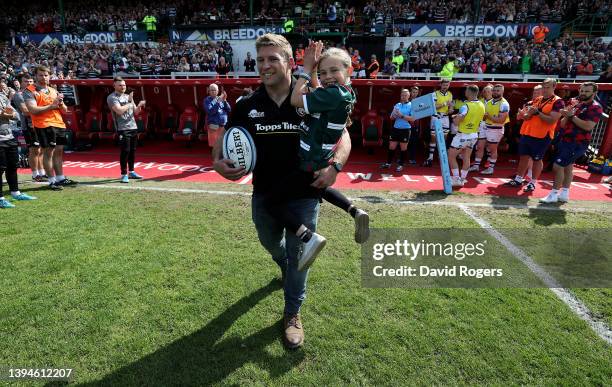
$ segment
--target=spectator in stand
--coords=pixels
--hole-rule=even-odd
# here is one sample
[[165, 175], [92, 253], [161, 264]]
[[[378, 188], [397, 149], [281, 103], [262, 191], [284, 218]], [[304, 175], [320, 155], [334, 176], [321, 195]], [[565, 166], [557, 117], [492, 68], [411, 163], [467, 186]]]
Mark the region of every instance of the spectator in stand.
[[543, 22], [540, 22], [538, 26], [534, 27], [532, 32], [534, 37], [534, 43], [538, 45], [540, 45], [544, 43], [547, 35], [550, 31], [548, 27], [545, 26]]
[[367, 77], [366, 71], [366, 67], [365, 62], [361, 59], [360, 58], [358, 65], [358, 67], [356, 73], [356, 78], [363, 79]]
[[568, 56], [565, 61], [565, 62], [561, 64], [561, 66], [559, 76], [561, 78], [575, 78], [577, 73], [577, 69], [575, 65], [574, 64], [574, 58], [570, 56]]
[[[362, 61], [362, 59], [359, 54], [359, 50], [355, 49], [352, 54], [351, 57], [351, 63], [353, 70], [353, 77], [357, 77], [359, 71], [360, 65], [360, 61]], [[351, 50], [349, 47], [349, 54]]]
[[302, 43], [299, 43], [298, 47], [295, 52], [295, 63], [298, 72], [302, 72], [303, 70], [304, 60], [305, 50]]
[[444, 65], [443, 69], [438, 73], [438, 76], [442, 78], [450, 81], [453, 77], [455, 74], [459, 72], [459, 67], [457, 63], [457, 60], [455, 56], [449, 56], [448, 58], [448, 62]]
[[227, 94], [224, 90], [219, 97], [219, 87], [215, 84], [211, 84], [209, 87], [209, 95], [204, 99], [203, 104], [207, 117], [208, 129], [207, 127], [208, 135], [208, 142], [210, 147], [213, 147], [217, 140], [218, 133], [223, 133], [225, 125], [226, 125], [231, 108], [227, 100]]
[[223, 75], [227, 76], [231, 69], [231, 67], [230, 63], [226, 63], [226, 60], [224, 56], [220, 56], [219, 59], [219, 63], [217, 64], [216, 71], [219, 75]]
[[576, 66], [576, 75], [592, 75], [593, 73], [593, 66], [589, 61], [588, 57], [583, 57], [580, 64]]
[[382, 74], [386, 76], [392, 77], [396, 75], [397, 74], [396, 67], [391, 61], [391, 57], [386, 57], [385, 60], [383, 67]]
[[612, 64], [609, 64], [606, 70], [600, 74], [600, 76], [597, 81], [599, 83], [612, 83]]
[[524, 50], [522, 56], [520, 60], [520, 69], [521, 73], [526, 74], [531, 72], [532, 60], [532, 58], [528, 50]]
[[367, 76], [370, 79], [376, 79], [378, 74], [380, 70], [380, 66], [377, 60], [376, 54], [372, 54], [371, 57], [371, 62], [368, 66], [366, 70]]
[[396, 66], [396, 72], [399, 74], [400, 71], [404, 62], [404, 58], [400, 50], [396, 48], [395, 53], [395, 54], [392, 59], [392, 63]]
[[248, 72], [255, 72], [255, 68], [256, 64], [255, 60], [251, 57], [251, 53], [249, 52], [247, 52], [247, 56], [244, 62], [245, 71]]
[[408, 68], [408, 63], [409, 59], [408, 48], [406, 47], [405, 46], [403, 41], [401, 41], [399, 47], [395, 50], [399, 50], [402, 55], [404, 59], [403, 65], [400, 71], [409, 71]]
[[92, 79], [99, 78], [102, 73], [101, 69], [98, 68], [94, 60], [95, 59], [90, 59], [86, 70], [87, 75], [87, 79], [88, 78]]

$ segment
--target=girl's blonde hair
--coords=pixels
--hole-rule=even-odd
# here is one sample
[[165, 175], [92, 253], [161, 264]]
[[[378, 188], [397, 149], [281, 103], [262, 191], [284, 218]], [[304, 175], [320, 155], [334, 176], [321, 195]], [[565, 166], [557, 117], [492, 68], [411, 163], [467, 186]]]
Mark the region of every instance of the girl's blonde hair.
[[[322, 53], [318, 63], [320, 64], [325, 59], [330, 58], [334, 58], [339, 59], [341, 63], [345, 69], [347, 73], [347, 82], [349, 82], [348, 76], [350, 76], [352, 71], [351, 58], [347, 52], [341, 49], [337, 48], [329, 48]], [[352, 121], [350, 117], [352, 110], [352, 105], [351, 110], [347, 116], [346, 127], [352, 126]]]
[[324, 59], [331, 58], [335, 58], [340, 60], [340, 61], [348, 73], [350, 68], [352, 70], [351, 58], [347, 52], [341, 49], [337, 48], [329, 48], [324, 51], [321, 55], [319, 62], [320, 64]]

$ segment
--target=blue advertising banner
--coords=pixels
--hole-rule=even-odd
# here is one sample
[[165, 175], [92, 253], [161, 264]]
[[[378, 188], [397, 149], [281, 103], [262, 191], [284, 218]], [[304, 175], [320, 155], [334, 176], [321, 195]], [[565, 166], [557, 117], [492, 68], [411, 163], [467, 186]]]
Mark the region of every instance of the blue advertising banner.
[[[410, 29], [412, 37], [433, 37], [462, 38], [466, 37], [473, 38], [500, 38], [529, 37], [533, 36], [532, 29], [538, 25], [534, 23], [530, 24], [434, 24], [413, 24], [395, 25], [400, 29]], [[548, 36], [555, 37], [559, 35], [560, 31], [560, 24], [547, 23], [544, 25], [550, 29]]]
[[285, 31], [280, 27], [267, 27], [256, 26], [252, 27], [225, 29], [175, 30], [171, 29], [169, 39], [172, 42], [184, 41], [191, 42], [212, 41], [235, 40], [253, 40], [266, 33], [282, 33]]
[[147, 42], [147, 35], [146, 31], [118, 31], [116, 32], [91, 32], [84, 35], [80, 35], [64, 33], [34, 34], [18, 34], [16, 38], [23, 44], [30, 42], [41, 45], [50, 43], [55, 44], [77, 44], [92, 43], [99, 44], [120, 43]]

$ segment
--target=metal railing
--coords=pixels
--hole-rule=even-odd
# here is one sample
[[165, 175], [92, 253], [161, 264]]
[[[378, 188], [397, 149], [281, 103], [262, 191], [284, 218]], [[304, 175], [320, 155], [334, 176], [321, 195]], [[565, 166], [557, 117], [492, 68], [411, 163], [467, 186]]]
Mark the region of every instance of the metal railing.
[[[137, 79], [205, 79], [216, 78], [220, 79], [227, 78], [254, 78], [259, 76], [257, 72], [233, 71], [225, 75], [220, 75], [215, 72], [173, 72], [169, 75], [144, 75], [137, 73], [127, 73], [119, 72], [112, 75], [101, 76], [99, 79], [110, 79], [116, 76], [120, 76], [124, 78]], [[488, 74], [458, 73], [453, 76], [453, 80], [494, 81], [511, 81], [528, 82], [541, 81], [547, 78], [555, 78], [554, 75], [536, 74]], [[403, 72], [392, 76], [379, 73], [377, 79], [385, 79], [430, 80], [437, 80], [440, 78], [437, 73], [425, 72]], [[595, 81], [600, 77], [594, 76], [577, 76], [574, 78], [556, 78], [559, 81], [567, 83], [578, 83], [588, 81]]]
[[603, 112], [602, 118], [591, 131], [591, 141], [589, 145], [589, 151], [593, 151], [593, 154], [598, 154], [600, 148], [601, 148], [606, 130], [608, 125], [609, 115]]
[[[492, 74], [458, 73], [453, 76], [453, 80], [464, 80], [487, 81], [518, 81], [525, 82], [540, 81], [549, 78], [556, 78], [555, 75], [535, 74], [526, 73], [524, 74]], [[410, 72], [400, 72], [397, 76], [393, 76], [393, 79], [411, 79], [436, 80], [440, 78], [437, 73], [425, 72], [418, 73]], [[574, 78], [558, 78], [559, 81], [572, 83], [597, 80], [599, 76], [577, 76]], [[380, 74], [378, 78], [383, 78]], [[392, 77], [386, 76], [388, 78]]]

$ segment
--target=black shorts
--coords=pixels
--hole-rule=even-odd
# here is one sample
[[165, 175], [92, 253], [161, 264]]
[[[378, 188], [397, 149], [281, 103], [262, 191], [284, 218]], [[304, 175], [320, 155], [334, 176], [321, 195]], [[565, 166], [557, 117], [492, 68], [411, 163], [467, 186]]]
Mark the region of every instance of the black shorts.
[[538, 138], [526, 135], [522, 135], [520, 139], [519, 144], [519, 155], [526, 155], [531, 157], [534, 161], [542, 160], [551, 142], [551, 140], [548, 135], [543, 138]]
[[556, 152], [555, 159], [555, 163], [562, 167], [566, 167], [573, 164], [577, 159], [583, 156], [586, 152], [589, 146], [588, 142], [582, 143], [559, 141]]
[[390, 137], [390, 141], [405, 143], [409, 142], [411, 131], [411, 129], [404, 129], [392, 128], [391, 130]]
[[40, 147], [40, 143], [37, 132], [34, 128], [28, 127], [28, 128], [22, 131], [26, 143], [28, 147]]
[[18, 167], [18, 159], [19, 161], [18, 152], [18, 142], [14, 139], [10, 139], [12, 140], [0, 141], [0, 170], [16, 170]]
[[51, 127], [44, 128], [36, 128], [35, 130], [37, 134], [40, 145], [43, 148], [52, 148], [58, 145], [67, 145], [67, 130], [63, 128]]

